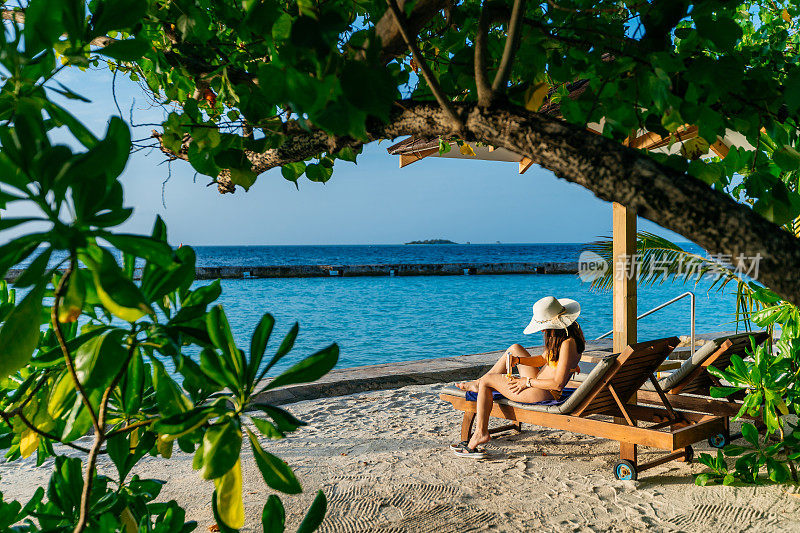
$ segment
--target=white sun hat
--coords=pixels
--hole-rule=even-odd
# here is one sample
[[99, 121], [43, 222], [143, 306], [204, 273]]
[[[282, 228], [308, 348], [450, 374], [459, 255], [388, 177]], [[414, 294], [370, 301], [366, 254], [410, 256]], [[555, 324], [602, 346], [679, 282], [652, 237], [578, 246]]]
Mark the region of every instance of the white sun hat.
[[566, 329], [577, 319], [580, 314], [580, 304], [575, 300], [564, 298], [560, 299], [550, 296], [541, 299], [533, 304], [533, 315], [531, 321], [525, 329], [523, 334], [532, 334], [547, 329]]

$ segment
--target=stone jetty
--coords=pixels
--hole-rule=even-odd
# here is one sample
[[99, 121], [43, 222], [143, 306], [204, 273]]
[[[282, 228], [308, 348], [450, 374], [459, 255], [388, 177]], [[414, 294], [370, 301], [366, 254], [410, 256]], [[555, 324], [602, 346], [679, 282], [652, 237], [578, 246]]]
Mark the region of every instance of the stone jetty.
[[304, 265], [258, 266], [197, 267], [197, 279], [274, 278], [329, 277], [383, 276], [438, 276], [471, 275], [530, 274], [577, 274], [578, 263], [532, 263], [510, 262], [508, 263], [446, 263], [424, 264], [382, 264], [360, 265]]
[[[444, 263], [422, 264], [410, 263], [398, 264], [340, 265], [296, 265], [262, 266], [197, 266], [196, 271], [196, 279], [242, 279], [275, 278], [337, 277], [423, 276], [488, 275], [521, 274], [576, 274], [578, 270], [578, 262], [504, 262], [500, 263]], [[5, 277], [6, 281], [15, 281], [24, 269], [10, 269]], [[137, 269], [137, 279], [141, 274], [141, 269]]]

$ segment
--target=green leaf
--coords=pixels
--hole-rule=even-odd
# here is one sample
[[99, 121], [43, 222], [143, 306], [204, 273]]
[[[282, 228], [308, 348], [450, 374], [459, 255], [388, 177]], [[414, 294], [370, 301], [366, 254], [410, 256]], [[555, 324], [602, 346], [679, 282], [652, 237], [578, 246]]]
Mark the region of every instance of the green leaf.
[[729, 395], [741, 390], [741, 388], [737, 387], [718, 387], [714, 386], [716, 387], [711, 387], [710, 392], [712, 398], [720, 398], [729, 396]]
[[120, 117], [112, 116], [109, 123], [105, 136], [89, 153], [93, 156], [91, 159], [91, 165], [102, 162], [103, 168], [109, 180], [115, 180], [123, 171], [128, 161], [130, 153], [131, 143], [130, 131], [127, 125]]
[[212, 495], [212, 514], [217, 526], [220, 533], [239, 533], [239, 529], [235, 529], [230, 527], [226, 524], [225, 520], [220, 512], [218, 504], [218, 497], [216, 489]]
[[223, 475], [214, 479], [215, 485], [215, 490], [214, 494], [215, 506], [214, 514], [221, 520], [224, 525], [233, 529], [238, 530], [244, 526], [245, 515], [242, 492], [242, 473], [241, 462], [238, 457], [233, 467]]
[[361, 153], [361, 149], [355, 149], [351, 147], [344, 147], [335, 154], [336, 158], [354, 163], [357, 163], [357, 154]]
[[328, 181], [332, 175], [332, 168], [328, 168], [320, 164], [313, 163], [309, 163], [305, 169], [307, 178], [311, 181], [324, 183]]
[[261, 411], [268, 415], [274, 421], [281, 432], [293, 432], [299, 427], [307, 425], [306, 423], [298, 419], [287, 411], [278, 407], [262, 403], [254, 403], [250, 407]]
[[63, 31], [62, 21], [63, 5], [63, 0], [31, 0], [25, 8], [25, 20], [23, 31], [26, 52], [31, 58], [43, 49], [51, 47], [52, 43], [56, 42]]
[[153, 312], [138, 287], [129, 278], [125, 277], [113, 256], [109, 251], [93, 245], [82, 258], [83, 262], [87, 265], [92, 273], [97, 294], [103, 305], [116, 317], [128, 322], [134, 322], [143, 316]]
[[136, 39], [120, 40], [113, 42], [108, 46], [99, 48], [97, 52], [103, 55], [110, 57], [119, 61], [130, 62], [136, 61], [150, 51], [150, 44], [145, 39]]
[[320, 525], [324, 519], [327, 508], [327, 500], [322, 490], [319, 490], [308, 512], [298, 528], [297, 533], [313, 533]]
[[236, 391], [238, 387], [238, 381], [234, 369], [230, 368], [217, 351], [209, 348], [204, 348], [201, 353], [201, 370], [211, 379], [219, 385], [228, 387], [231, 391]]
[[168, 267], [172, 265], [174, 260], [174, 254], [172, 248], [165, 242], [146, 236], [131, 234], [113, 234], [108, 232], [102, 231], [98, 235], [120, 250], [134, 256], [143, 258], [150, 262], [163, 267]]
[[788, 145], [786, 145], [772, 153], [773, 160], [783, 171], [790, 172], [800, 169], [800, 153], [792, 147]]
[[238, 423], [234, 420], [228, 419], [223, 422], [212, 426], [206, 430], [203, 439], [203, 444], [197, 453], [202, 452], [202, 467], [200, 472], [202, 479], [216, 479], [231, 470], [239, 459], [242, 443], [242, 433]]
[[121, 345], [125, 331], [115, 329], [106, 332], [99, 336], [93, 338], [78, 348], [74, 355], [75, 361], [75, 370], [79, 380], [85, 387], [102, 389], [106, 387], [127, 361], [127, 349]]
[[263, 375], [286, 355], [291, 351], [293, 347], [299, 332], [299, 323], [295, 322], [290, 330], [284, 338], [281, 344], [275, 354], [270, 361], [262, 374]]
[[188, 246], [182, 246], [175, 250], [176, 261], [166, 268], [149, 263], [145, 266], [142, 278], [142, 291], [150, 301], [159, 300], [171, 292], [180, 289], [188, 289], [194, 280], [196, 257], [194, 250]]
[[285, 511], [281, 501], [277, 495], [272, 494], [268, 498], [262, 512], [262, 521], [263, 533], [283, 533], [285, 529]]
[[13, 309], [6, 320], [0, 328], [0, 379], [9, 376], [25, 365], [30, 359], [39, 341], [42, 307], [42, 300], [46, 284], [41, 283], [29, 292], [17, 307]]
[[206, 318], [207, 329], [212, 342], [217, 348], [221, 350], [227, 364], [234, 372], [237, 378], [237, 383], [241, 384], [245, 375], [245, 366], [246, 362], [241, 354], [241, 352], [236, 346], [228, 320], [221, 305], [217, 305], [210, 310]]
[[329, 372], [338, 362], [339, 350], [338, 345], [332, 343], [332, 345], [308, 357], [285, 371], [268, 384], [263, 390], [267, 390], [282, 386], [299, 383], [313, 382]]
[[677, 129], [686, 124], [686, 123], [677, 109], [669, 109], [663, 116], [661, 122], [662, 126], [669, 132], [675, 132]]
[[720, 51], [729, 51], [734, 48], [738, 40], [742, 38], [743, 33], [741, 28], [731, 17], [720, 14], [715, 20], [707, 16], [699, 16], [694, 18], [697, 30], [701, 37], [708, 39], [714, 43]]
[[145, 377], [145, 369], [143, 359], [138, 347], [130, 360], [127, 370], [123, 375], [120, 381], [121, 398], [122, 410], [127, 414], [132, 415], [137, 413], [141, 406], [144, 393]]
[[741, 429], [742, 435], [751, 445], [758, 446], [759, 442], [758, 435], [758, 431], [754, 424], [748, 423], [743, 423]]
[[149, 3], [145, 0], [107, 0], [104, 2], [95, 4], [96, 8], [92, 15], [91, 22], [93, 30], [91, 34], [95, 36], [104, 35], [112, 30], [129, 29], [141, 23], [142, 19], [145, 15]]
[[272, 440], [277, 440], [281, 439], [286, 436], [278, 430], [272, 423], [267, 420], [258, 418], [251, 418], [252, 422], [263, 435]]
[[154, 422], [151, 429], [159, 434], [159, 439], [165, 441], [173, 440], [181, 437], [199, 428], [217, 414], [216, 410], [208, 407], [197, 407], [191, 410], [174, 414], [160, 419]]
[[701, 486], [706, 486], [714, 483], [715, 477], [707, 473], [705, 473], [696, 475], [694, 481], [696, 485]]
[[86, 295], [85, 277], [78, 272], [73, 272], [67, 281], [67, 287], [59, 306], [57, 319], [61, 323], [68, 323], [77, 321], [81, 314]]
[[790, 475], [788, 467], [783, 463], [771, 457], [767, 457], [766, 460], [767, 471], [770, 480], [777, 483], [782, 483], [788, 480]]
[[66, 126], [77, 140], [84, 146], [89, 149], [93, 148], [99, 142], [97, 138], [88, 128], [65, 109], [52, 102], [48, 102], [46, 106], [47, 111], [52, 120], [59, 126]]
[[193, 405], [190, 399], [186, 397], [178, 386], [167, 373], [162, 363], [156, 359], [150, 359], [154, 367], [153, 374], [153, 385], [156, 391], [156, 400], [161, 414], [169, 416], [175, 414], [188, 411], [192, 409]]
[[344, 94], [351, 104], [373, 116], [377, 117], [384, 122], [388, 122], [392, 104], [397, 91], [396, 86], [388, 70], [374, 68], [361, 61], [353, 61], [346, 64], [342, 70], [339, 80]]
[[281, 168], [282, 175], [286, 180], [290, 181], [295, 182], [302, 176], [306, 169], [306, 164], [302, 161], [300, 162], [284, 164]]
[[250, 358], [248, 365], [248, 380], [254, 379], [259, 368], [275, 323], [274, 317], [270, 314], [266, 312], [262, 317], [255, 329], [251, 339]]
[[243, 187], [247, 191], [255, 182], [258, 176], [250, 167], [243, 167], [237, 168], [233, 167], [229, 169], [231, 181], [235, 184]]
[[289, 494], [298, 494], [302, 492], [302, 488], [288, 465], [279, 458], [263, 450], [256, 436], [247, 428], [248, 437], [250, 441], [256, 463], [267, 485], [276, 490]]
[[55, 419], [59, 419], [65, 416], [74, 403], [76, 389], [71, 375], [65, 369], [56, 380], [50, 389], [47, 405], [47, 411], [49, 415]]
[[[36, 368], [49, 368], [57, 365], [63, 362], [63, 353], [60, 345], [49, 350], [42, 352], [41, 351], [33, 358], [32, 363]], [[74, 351], [86, 342], [111, 328], [110, 326], [102, 326], [90, 330], [85, 333], [66, 341], [66, 346], [70, 351]]]
[[126, 465], [127, 459], [130, 454], [130, 447], [129, 434], [124, 433], [120, 433], [109, 438], [106, 442], [106, 450], [109, 457], [117, 468], [120, 479], [123, 479], [127, 474]]

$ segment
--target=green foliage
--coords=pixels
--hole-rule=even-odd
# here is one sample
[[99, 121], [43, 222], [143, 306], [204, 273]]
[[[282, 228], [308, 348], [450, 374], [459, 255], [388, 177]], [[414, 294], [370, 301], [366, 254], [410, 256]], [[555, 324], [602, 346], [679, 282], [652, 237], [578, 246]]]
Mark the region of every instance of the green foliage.
[[[685, 171], [711, 186], [753, 206], [756, 212], [781, 225], [800, 217], [798, 123], [800, 108], [800, 67], [796, 60], [800, 8], [793, 3], [746, 0], [725, 3], [682, 0], [660, 4], [588, 0], [526, 3], [508, 82], [495, 99], [521, 112], [557, 105], [564, 120], [582, 127], [603, 120], [603, 136], [622, 141], [641, 128], [663, 136], [696, 124], [699, 136], [688, 141], [676, 155], [653, 155], [659, 162]], [[162, 146], [188, 161], [195, 170], [217, 179], [224, 169], [233, 184], [248, 189], [268, 166], [251, 164], [268, 150], [280, 149], [276, 156], [284, 178], [295, 183], [303, 175], [316, 183], [330, 180], [334, 160], [354, 161], [372, 126], [392, 122], [394, 113], [414, 102], [431, 101], [434, 95], [407, 47], [381, 42], [392, 22], [385, 1], [282, 2], [226, 0], [143, 0], [135, 5], [148, 7], [126, 38], [98, 51], [111, 57], [111, 67], [145, 83], [160, 101], [178, 104], [163, 125]], [[477, 98], [474, 61], [481, 9], [488, 15], [484, 54], [488, 74], [493, 74], [501, 61], [508, 34], [511, 4], [464, 0], [435, 11], [410, 25], [411, 34], [446, 101], [475, 102]], [[106, 15], [94, 17], [63, 56], [72, 64], [83, 65], [97, 56], [78, 54], [85, 39], [107, 28]], [[337, 142], [310, 152], [291, 144], [310, 133], [333, 136]], [[739, 145], [720, 157], [708, 150], [730, 130], [741, 134]], [[39, 46], [53, 42], [57, 33], [43, 30]], [[138, 11], [131, 9], [116, 25], [127, 25]], [[569, 86], [581, 79], [581, 90], [569, 97]], [[55, 20], [60, 7], [47, 12], [47, 20]], [[406, 15], [413, 14], [415, 3], [407, 3]], [[441, 143], [440, 154], [450, 150], [449, 143]]]
[[[755, 420], [766, 432], [762, 438], [755, 423], [745, 422], [742, 426], [742, 435], [747, 445], [729, 444], [715, 458], [703, 453], [698, 459], [712, 471], [698, 475], [694, 481], [701, 485], [716, 483], [731, 484], [756, 484], [798, 481], [796, 461], [800, 458], [800, 428], [796, 419], [800, 411], [800, 392], [797, 387], [800, 374], [800, 309], [781, 300], [765, 289], [757, 294], [764, 307], [750, 318], [759, 326], [767, 327], [770, 332], [776, 323], [781, 325], [781, 338], [774, 344], [770, 341], [759, 346], [753, 344], [747, 358], [732, 356], [730, 367], [721, 371], [710, 365], [707, 370], [727, 385], [711, 388], [712, 396], [721, 398], [744, 391], [746, 393], [737, 417]], [[731, 469], [724, 457], [736, 458]]]
[[[281, 438], [305, 424], [284, 410], [258, 401], [259, 393], [277, 385], [313, 381], [331, 369], [338, 361], [338, 346], [332, 345], [294, 364], [269, 385], [263, 383], [267, 372], [291, 351], [300, 328], [295, 323], [265, 361], [276, 320], [266, 313], [254, 331], [248, 354], [238, 346], [223, 308], [215, 304], [222, 291], [219, 281], [203, 286], [195, 284], [195, 254], [190, 247], [171, 248], [163, 220], [156, 219], [150, 236], [117, 231], [133, 211], [124, 205], [120, 176], [127, 164], [132, 145], [129, 127], [120, 117], [111, 117], [104, 135], [96, 138], [77, 118], [48, 98], [48, 90], [70, 99], [83, 98], [54, 80], [63, 63], [84, 68], [99, 60], [89, 50], [93, 39], [112, 36], [117, 40], [101, 51], [106, 57], [125, 62], [138, 61], [151, 52], [152, 25], [160, 2], [131, 0], [33, 0], [26, 6], [24, 27], [9, 22], [0, 41], [0, 205], [0, 231], [6, 244], [0, 247], [0, 275], [29, 258], [13, 289], [0, 281], [0, 444], [8, 461], [31, 457], [40, 465], [55, 456], [48, 486], [39, 488], [27, 505], [0, 500], [0, 530], [61, 531], [189, 532], [196, 528], [176, 501], [156, 502], [164, 482], [130, 474], [142, 458], [149, 455], [168, 460], [176, 450], [193, 454], [199, 479], [213, 481], [212, 509], [222, 531], [239, 530], [245, 523], [242, 489], [241, 455], [244, 444], [252, 449], [267, 487], [294, 495], [303, 489], [288, 465], [265, 450], [250, 427], [256, 427], [266, 438]], [[245, 162], [237, 169], [231, 166], [241, 155], [242, 140], [210, 128], [195, 131], [196, 146], [207, 154], [205, 170], [222, 163], [241, 184], [248, 180]], [[192, 9], [174, 27], [185, 36], [207, 35], [209, 22], [201, 23], [203, 11]], [[283, 531], [283, 506], [273, 493], [264, 511], [265, 529]], [[320, 493], [302, 527], [310, 531], [319, 525], [326, 505]], [[113, 477], [97, 475], [96, 458], [105, 452], [115, 468]], [[22, 218], [6, 217], [4, 209], [13, 203], [36, 215]], [[64, 127], [71, 136], [67, 144], [56, 144], [54, 129]], [[388, 104], [378, 99], [369, 103], [376, 115], [385, 116]], [[320, 180], [330, 177], [331, 158], [320, 160]], [[188, 124], [177, 115], [170, 117], [176, 131]], [[91, 435], [90, 449], [78, 440]], [[353, 87], [351, 97], [362, 96], [363, 90]], [[319, 46], [330, 45], [323, 34]], [[18, 288], [26, 289], [18, 302]], [[341, 157], [355, 158], [352, 150]]]

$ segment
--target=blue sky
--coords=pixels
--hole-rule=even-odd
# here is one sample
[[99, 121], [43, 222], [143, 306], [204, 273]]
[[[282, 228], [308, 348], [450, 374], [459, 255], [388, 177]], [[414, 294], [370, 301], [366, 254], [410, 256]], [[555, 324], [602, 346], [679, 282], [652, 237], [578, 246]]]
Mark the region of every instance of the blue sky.
[[[167, 221], [171, 242], [195, 245], [320, 244], [394, 244], [416, 239], [445, 238], [460, 242], [484, 243], [585, 242], [611, 233], [611, 206], [581, 187], [556, 178], [551, 172], [535, 167], [520, 176], [514, 163], [428, 159], [399, 170], [397, 158], [385, 153], [390, 141], [368, 145], [356, 164], [337, 161], [333, 177], [326, 185], [301, 179], [299, 189], [281, 177], [279, 168], [262, 175], [248, 193], [240, 189], [234, 195], [220, 195], [206, 177], [198, 175], [194, 183], [194, 170], [184, 161], [173, 162], [170, 181], [164, 156], [158, 151], [133, 153], [123, 178], [127, 205], [135, 207], [135, 213], [122, 229], [133, 232], [148, 232], [157, 213]], [[92, 101], [91, 105], [69, 100], [67, 106], [97, 134], [102, 134], [108, 117], [116, 112], [111, 93], [111, 74], [104, 69], [85, 73], [69, 69], [59, 77], [60, 81]], [[126, 119], [134, 99], [133, 116], [136, 123], [161, 122], [164, 111], [152, 107], [139, 87], [120, 75], [117, 80], [117, 97]], [[656, 232], [678, 241], [687, 240], [642, 219], [638, 228]], [[149, 136], [152, 125], [134, 128], [134, 139]], [[11, 209], [11, 216], [24, 213], [19, 209]]]

